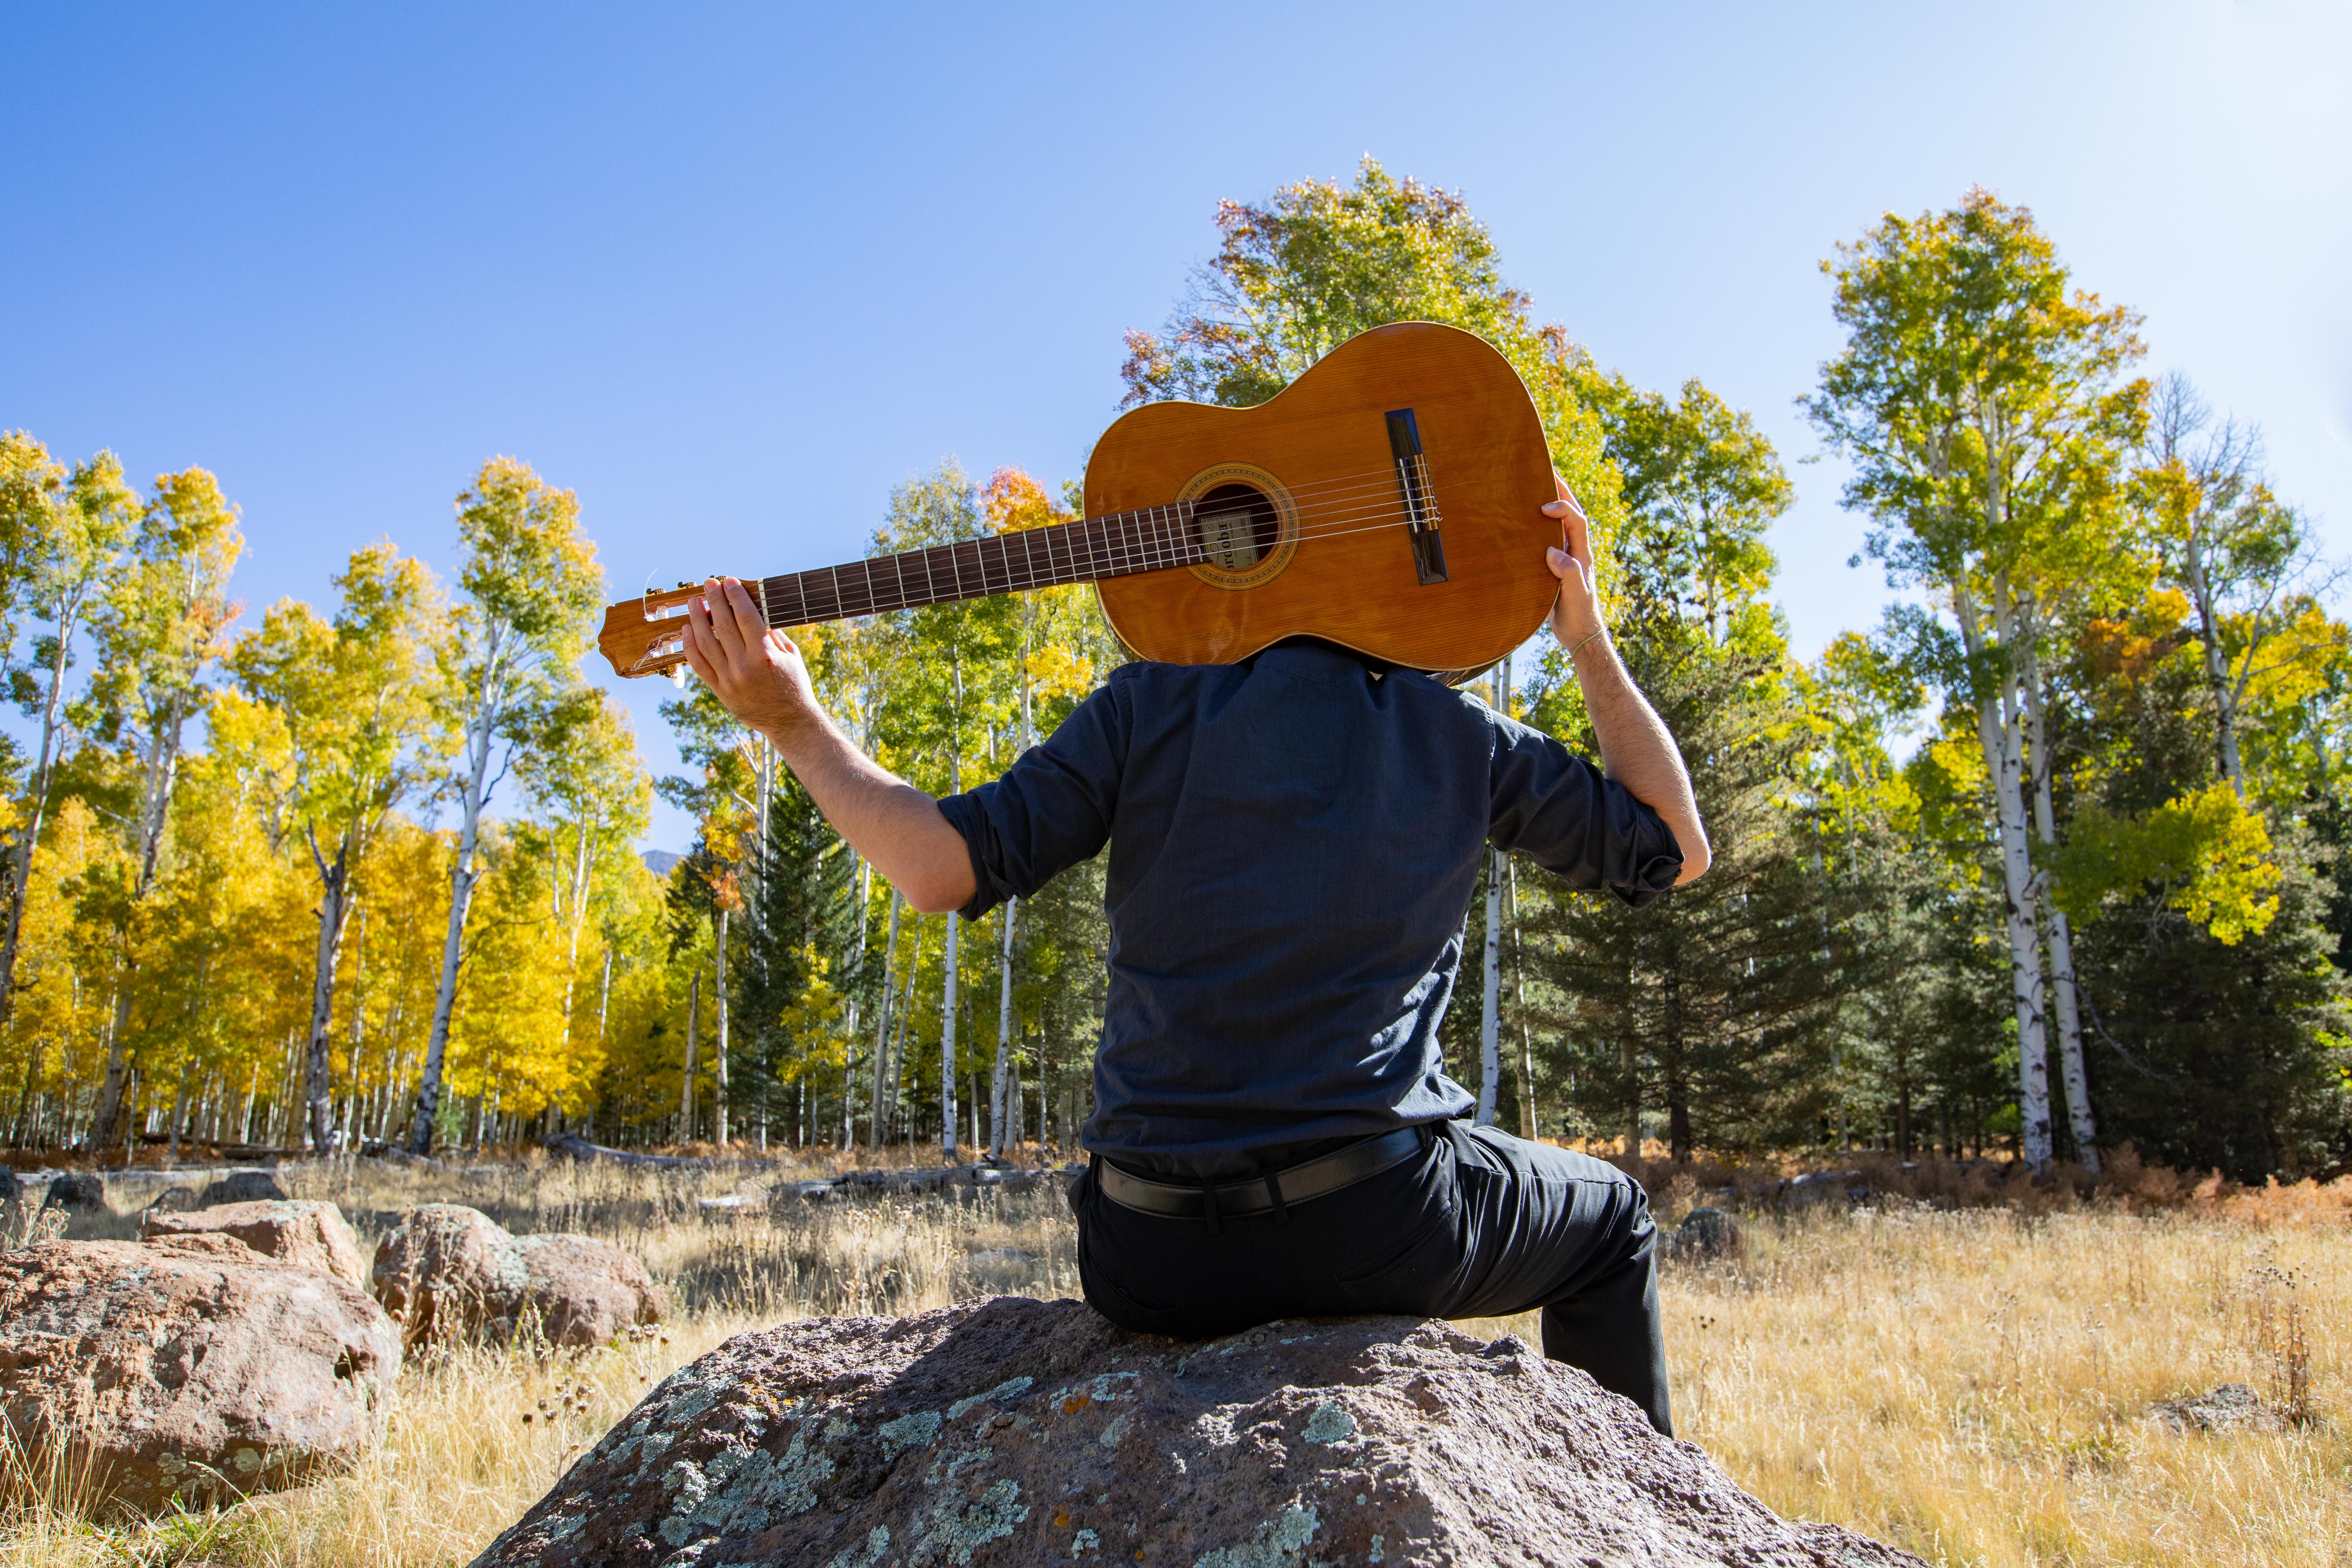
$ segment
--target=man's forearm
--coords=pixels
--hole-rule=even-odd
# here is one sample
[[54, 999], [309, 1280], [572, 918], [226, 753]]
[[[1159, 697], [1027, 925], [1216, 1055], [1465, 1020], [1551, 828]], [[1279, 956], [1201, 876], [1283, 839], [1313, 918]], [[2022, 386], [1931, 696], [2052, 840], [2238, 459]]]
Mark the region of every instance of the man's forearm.
[[1604, 773], [1654, 810], [1674, 835], [1685, 858], [1676, 884], [1692, 880], [1706, 870], [1712, 856], [1685, 767], [1671, 734], [1625, 670], [1606, 631], [1583, 640], [1572, 656], [1601, 752]]
[[940, 811], [933, 797], [908, 784], [862, 753], [822, 711], [812, 711], [793, 723], [762, 730], [834, 828], [919, 910], [936, 913], [958, 909], [970, 902], [977, 888], [964, 840]]

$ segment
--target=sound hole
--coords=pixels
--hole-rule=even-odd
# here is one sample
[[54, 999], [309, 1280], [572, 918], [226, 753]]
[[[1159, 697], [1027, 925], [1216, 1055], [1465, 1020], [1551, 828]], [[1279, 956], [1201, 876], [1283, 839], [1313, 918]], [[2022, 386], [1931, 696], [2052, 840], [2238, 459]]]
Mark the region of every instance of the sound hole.
[[1279, 515], [1271, 500], [1252, 486], [1233, 482], [1210, 490], [1194, 503], [1195, 528], [1209, 563], [1225, 571], [1240, 573], [1254, 569], [1276, 545], [1279, 533]]

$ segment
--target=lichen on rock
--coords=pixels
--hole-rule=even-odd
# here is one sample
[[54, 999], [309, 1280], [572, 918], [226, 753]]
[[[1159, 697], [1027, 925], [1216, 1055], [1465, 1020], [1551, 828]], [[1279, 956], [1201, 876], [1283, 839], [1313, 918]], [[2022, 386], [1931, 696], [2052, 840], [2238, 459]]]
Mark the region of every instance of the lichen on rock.
[[1832, 1527], [1784, 1521], [1738, 1489], [1696, 1447], [1658, 1436], [1633, 1405], [1510, 1339], [1488, 1344], [1442, 1323], [1391, 1318], [1270, 1325], [1202, 1346], [1120, 1331], [1077, 1302], [996, 1298], [904, 1319], [816, 1318], [738, 1337], [666, 1380], [478, 1560], [481, 1568], [631, 1563], [705, 1568], [784, 1562], [829, 1568], [918, 1568], [1091, 1561], [1167, 1568], [1306, 1568], [1306, 1564], [1641, 1562], [1785, 1568], [1893, 1568], [1916, 1560]]

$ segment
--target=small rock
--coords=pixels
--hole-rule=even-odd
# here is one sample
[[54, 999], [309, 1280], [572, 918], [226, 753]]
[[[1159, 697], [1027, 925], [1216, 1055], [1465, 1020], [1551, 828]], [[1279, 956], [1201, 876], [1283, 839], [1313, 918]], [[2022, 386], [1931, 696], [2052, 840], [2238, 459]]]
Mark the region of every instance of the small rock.
[[144, 1214], [159, 1215], [184, 1213], [200, 1207], [197, 1190], [185, 1184], [167, 1186], [145, 1206]]
[[772, 1206], [790, 1201], [814, 1203], [831, 1201], [841, 1189], [842, 1184], [827, 1180], [805, 1180], [802, 1181], [779, 1183], [770, 1189], [770, 1201]]
[[271, 1172], [257, 1169], [231, 1171], [205, 1188], [198, 1200], [198, 1206], [206, 1208], [217, 1205], [261, 1201], [284, 1201], [289, 1197]]
[[85, 1172], [68, 1172], [53, 1178], [47, 1188], [46, 1204], [71, 1211], [99, 1212], [107, 1209], [104, 1180], [99, 1173]]
[[667, 1310], [665, 1300], [635, 1256], [612, 1244], [576, 1235], [512, 1236], [477, 1210], [463, 1205], [433, 1204], [412, 1211], [377, 1249], [371, 1278], [372, 1291], [402, 1327], [404, 1343], [443, 1345], [481, 1339], [496, 1344], [539, 1338], [551, 1346], [592, 1346], [609, 1342], [634, 1326], [658, 1322]]
[[198, 1503], [299, 1484], [321, 1472], [347, 1467], [383, 1434], [399, 1365], [399, 1337], [367, 1295], [329, 1277], [264, 1258], [226, 1233], [176, 1236], [161, 1244], [51, 1241], [0, 1256], [0, 1416], [27, 1447], [37, 1474], [55, 1457], [68, 1476], [87, 1476], [89, 1500], [120, 1511], [152, 1514], [178, 1500]]
[[632, 1563], [989, 1565], [1116, 1559], [1154, 1568], [1292, 1568], [1310, 1563], [1480, 1565], [1612, 1563], [1918, 1568], [1917, 1559], [1832, 1526], [1785, 1521], [1742, 1491], [1696, 1447], [1658, 1436], [1633, 1404], [1510, 1340], [1491, 1347], [1444, 1323], [1396, 1318], [1273, 1324], [1202, 1345], [1121, 1331], [1076, 1301], [998, 1297], [902, 1319], [816, 1318], [740, 1336], [665, 1380], [483, 1554], [476, 1568]]
[[2251, 1385], [2241, 1383], [2225, 1383], [2206, 1393], [2152, 1405], [2147, 1415], [2179, 1431], [2229, 1432], [2245, 1430], [2275, 1430], [2283, 1425], [2275, 1415], [2267, 1409]]
[[1666, 1240], [1667, 1256], [1684, 1262], [1705, 1263], [1744, 1255], [1745, 1233], [1735, 1217], [1720, 1208], [1702, 1206], [1692, 1209]]
[[328, 1274], [358, 1289], [366, 1289], [367, 1277], [357, 1237], [334, 1204], [316, 1201], [279, 1200], [222, 1205], [183, 1215], [148, 1210], [142, 1223], [142, 1240], [152, 1241], [165, 1236], [217, 1233], [232, 1236], [255, 1252], [299, 1267]]

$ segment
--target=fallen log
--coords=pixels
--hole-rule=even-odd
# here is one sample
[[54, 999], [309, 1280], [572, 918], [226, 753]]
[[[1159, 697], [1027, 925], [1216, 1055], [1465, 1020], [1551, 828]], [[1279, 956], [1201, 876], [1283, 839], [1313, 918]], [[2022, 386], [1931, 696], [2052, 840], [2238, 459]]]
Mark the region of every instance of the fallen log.
[[[651, 1169], [705, 1170], [716, 1168], [723, 1163], [707, 1158], [644, 1154], [596, 1145], [576, 1133], [558, 1132], [542, 1138], [543, 1148], [583, 1161], [602, 1160], [631, 1167]], [[724, 1162], [730, 1165], [740, 1162]]]

